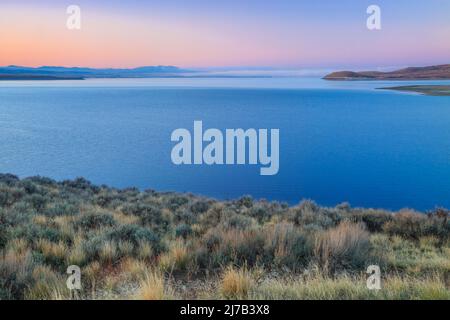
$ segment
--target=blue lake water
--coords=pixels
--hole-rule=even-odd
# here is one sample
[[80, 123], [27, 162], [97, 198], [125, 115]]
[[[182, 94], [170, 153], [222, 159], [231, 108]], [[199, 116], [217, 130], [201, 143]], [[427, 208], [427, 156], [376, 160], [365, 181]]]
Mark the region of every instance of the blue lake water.
[[[0, 82], [0, 172], [10, 172], [20, 176], [43, 175], [60, 180], [82, 176], [96, 183], [122, 187], [132, 186], [168, 191], [191, 192], [224, 199], [235, 198], [247, 193], [254, 197], [296, 203], [303, 198], [310, 198], [323, 205], [335, 205], [346, 200], [354, 206], [396, 209], [410, 207], [423, 210], [441, 206], [450, 207], [450, 97], [433, 97], [377, 90], [373, 88], [400, 84], [395, 82], [329, 82], [318, 79], [303, 78], [264, 78], [260, 79], [149, 79], [93, 80], [58, 82], [34, 81]], [[202, 120], [204, 128], [280, 128], [280, 170], [276, 176], [259, 176], [259, 165], [231, 166], [174, 166], [169, 155], [174, 144], [170, 140], [171, 132], [178, 127], [192, 129], [194, 120]], [[400, 82], [404, 86], [413, 82]]]

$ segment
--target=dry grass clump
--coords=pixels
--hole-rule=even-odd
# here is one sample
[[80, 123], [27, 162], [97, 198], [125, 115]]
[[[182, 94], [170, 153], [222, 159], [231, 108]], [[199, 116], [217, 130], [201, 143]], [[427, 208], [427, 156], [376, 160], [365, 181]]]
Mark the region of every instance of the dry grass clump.
[[73, 240], [72, 246], [68, 250], [66, 258], [66, 265], [73, 265], [84, 266], [86, 262], [87, 258], [87, 256], [83, 246], [85, 239], [80, 235], [76, 235]]
[[144, 280], [140, 284], [136, 298], [142, 300], [165, 300], [173, 298], [173, 291], [171, 287], [167, 283], [162, 274], [157, 272], [158, 271], [154, 271], [146, 274]]
[[162, 271], [167, 271], [182, 270], [186, 270], [191, 260], [191, 258], [188, 252], [188, 248], [183, 241], [178, 239], [178, 240], [173, 241], [170, 245], [168, 252], [163, 253], [159, 258], [158, 264]]
[[138, 260], [133, 258], [126, 258], [121, 262], [120, 267], [121, 273], [125, 275], [126, 279], [132, 281], [138, 281], [142, 280], [145, 276], [145, 275], [151, 271], [151, 265], [142, 260]]
[[57, 266], [61, 265], [64, 263], [68, 250], [67, 246], [64, 242], [60, 241], [57, 243], [53, 243], [46, 239], [38, 239], [36, 243], [36, 249], [40, 251], [45, 259], [51, 264]]
[[228, 267], [224, 272], [222, 276], [221, 285], [221, 292], [222, 296], [226, 299], [247, 299], [254, 284], [254, 280], [249, 272], [246, 268], [236, 269], [232, 267]]
[[[140, 259], [148, 260], [149, 259], [153, 258], [155, 254], [153, 248], [150, 243], [144, 241], [140, 241], [138, 245], [138, 250], [137, 254]], [[131, 242], [127, 241], [123, 242], [123, 241], [119, 243], [120, 247], [125, 256], [131, 256], [133, 251], [133, 245]]]
[[29, 287], [26, 291], [25, 295], [25, 299], [38, 300], [53, 300], [68, 299], [70, 295], [66, 287], [65, 279], [56, 273], [50, 268], [47, 266], [38, 266], [34, 268], [32, 273], [33, 285]]
[[268, 279], [257, 286], [253, 288], [250, 299], [290, 300], [382, 300], [386, 299], [391, 300], [435, 300], [439, 299], [446, 300], [450, 299], [450, 290], [440, 278], [436, 277], [414, 278], [409, 277], [391, 276], [387, 278], [382, 278], [381, 286], [381, 290], [369, 290], [366, 286], [366, 277], [357, 276], [351, 277], [346, 275], [333, 278], [319, 274], [303, 279], [295, 279], [291, 278], [283, 279]]
[[25, 295], [25, 291], [29, 285], [33, 283], [32, 274], [35, 265], [31, 251], [27, 250], [19, 253], [8, 249], [0, 258], [0, 297], [3, 299], [24, 299]]
[[110, 264], [116, 261], [118, 254], [117, 247], [117, 243], [114, 241], [104, 241], [101, 245], [99, 249], [99, 257], [101, 262], [108, 264]]

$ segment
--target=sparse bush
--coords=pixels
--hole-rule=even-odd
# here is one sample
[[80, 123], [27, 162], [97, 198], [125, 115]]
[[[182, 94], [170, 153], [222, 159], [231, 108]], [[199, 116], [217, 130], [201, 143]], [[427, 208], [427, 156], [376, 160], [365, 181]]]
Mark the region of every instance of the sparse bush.
[[134, 203], [136, 204], [126, 205], [122, 211], [126, 214], [131, 215], [135, 215], [140, 217], [142, 224], [149, 226], [158, 231], [165, 232], [167, 231], [170, 223], [169, 219], [163, 214], [163, 210], [155, 205], [150, 204]]
[[251, 208], [253, 205], [253, 198], [251, 196], [247, 195], [242, 197], [237, 201], [238, 206], [241, 207]]
[[189, 199], [187, 197], [179, 195], [172, 195], [174, 196], [170, 196], [167, 201], [167, 207], [172, 210], [176, 210], [181, 207], [188, 203], [189, 203]]
[[19, 183], [19, 178], [15, 175], [7, 173], [7, 174], [0, 173], [0, 183], [3, 183], [9, 186], [14, 186], [18, 181]]
[[200, 200], [193, 203], [190, 208], [193, 213], [196, 214], [200, 214], [206, 212], [209, 208], [209, 203], [206, 201], [200, 201]]
[[98, 190], [98, 187], [93, 186], [92, 183], [84, 178], [80, 177], [79, 177], [74, 180], [66, 180], [62, 182], [62, 185], [66, 187], [72, 188], [78, 190]]
[[176, 237], [180, 237], [184, 239], [187, 239], [193, 232], [191, 226], [190, 226], [186, 224], [182, 224], [176, 227], [175, 233]]
[[291, 219], [297, 226], [301, 226], [305, 228], [314, 230], [325, 229], [336, 226], [342, 219], [340, 215], [337, 211], [333, 210], [328, 210], [324, 208], [320, 208], [316, 203], [310, 200], [304, 200], [296, 207], [292, 208]]
[[109, 192], [105, 190], [103, 190], [96, 195], [95, 196], [93, 202], [98, 205], [102, 207], [108, 207], [115, 208], [121, 204], [125, 201], [126, 201], [126, 197], [118, 193], [114, 192]]
[[409, 210], [403, 210], [393, 216], [393, 219], [384, 225], [384, 231], [391, 235], [398, 235], [403, 237], [417, 240], [422, 237], [427, 236], [436, 236], [443, 240], [449, 239], [450, 233], [450, 221], [445, 217], [440, 217], [432, 215], [425, 215]]
[[260, 262], [264, 257], [265, 236], [262, 231], [257, 229], [253, 230], [244, 230], [232, 229], [226, 230], [216, 229], [212, 229], [204, 236], [203, 243], [205, 250], [201, 250], [196, 258], [202, 267], [212, 267], [214, 268], [232, 263], [236, 265], [241, 265], [248, 264], [248, 266], [255, 266], [259, 260]]
[[109, 214], [102, 214], [90, 213], [92, 214], [87, 214], [80, 217], [75, 223], [75, 227], [87, 231], [91, 229], [94, 229], [104, 227], [112, 227], [116, 225], [116, 221], [115, 221], [113, 216]]
[[47, 199], [44, 197], [38, 194], [34, 194], [30, 197], [29, 201], [35, 210], [39, 211], [38, 212], [43, 210], [47, 202]]
[[10, 231], [10, 238], [22, 238], [26, 239], [30, 244], [41, 238], [46, 239], [52, 242], [64, 241], [64, 235], [57, 229], [53, 227], [45, 226], [40, 226], [32, 224], [23, 224], [25, 225], [20, 225], [16, 227]]
[[345, 202], [338, 204], [336, 207], [336, 209], [344, 211], [349, 211], [351, 210], [351, 206], [350, 203], [346, 202]]
[[297, 229], [291, 223], [280, 223], [267, 229], [265, 233], [266, 235], [266, 243], [265, 248], [267, 256], [269, 260], [268, 263], [291, 268], [293, 271], [308, 264], [311, 258], [313, 249], [312, 242], [305, 233]]
[[31, 177], [30, 177], [23, 180], [21, 181], [30, 181], [34, 183], [36, 185], [42, 186], [46, 188], [51, 187], [55, 187], [57, 186], [57, 182], [54, 180], [47, 177], [35, 176]]
[[77, 205], [74, 204], [67, 201], [63, 201], [53, 202], [42, 212], [46, 215], [51, 217], [62, 216], [66, 215], [67, 216], [71, 216], [76, 215], [79, 213], [79, 209]]
[[155, 233], [150, 230], [146, 228], [141, 227], [137, 225], [123, 225], [111, 231], [107, 234], [107, 238], [118, 242], [121, 241], [128, 241], [132, 243], [135, 248], [138, 247], [141, 242], [146, 242], [150, 244], [156, 254], [162, 251], [163, 247], [159, 237]]
[[271, 215], [269, 210], [265, 207], [260, 205], [254, 204], [250, 209], [249, 207], [248, 214], [252, 217], [253, 217], [259, 221], [261, 222], [266, 221], [270, 218]]
[[241, 215], [233, 214], [231, 217], [227, 218], [224, 222], [224, 228], [229, 229], [240, 229], [244, 230], [247, 229], [256, 224], [256, 221], [250, 217]]
[[336, 227], [325, 231], [318, 235], [315, 246], [315, 255], [318, 261], [324, 270], [329, 270], [333, 271], [339, 268], [362, 268], [367, 261], [369, 250], [369, 235], [362, 225], [344, 221]]
[[17, 188], [13, 187], [9, 187], [1, 186], [0, 184], [0, 206], [4, 207], [8, 207], [13, 205], [14, 203], [18, 201], [26, 194], [24, 190], [22, 189]]
[[7, 236], [6, 219], [6, 218], [4, 214], [0, 208], [0, 250], [2, 250], [5, 246], [8, 240]]
[[351, 212], [350, 215], [350, 219], [355, 222], [362, 222], [367, 226], [368, 231], [373, 232], [381, 232], [385, 224], [393, 220], [393, 215], [384, 211], [374, 210], [369, 209], [367, 210], [362, 210], [358, 209]]

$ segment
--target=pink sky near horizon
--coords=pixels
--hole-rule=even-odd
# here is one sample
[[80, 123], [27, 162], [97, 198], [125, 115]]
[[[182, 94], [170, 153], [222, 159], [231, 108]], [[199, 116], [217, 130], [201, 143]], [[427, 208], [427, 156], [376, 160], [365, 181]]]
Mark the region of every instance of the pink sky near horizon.
[[282, 20], [275, 20], [266, 23], [263, 16], [255, 16], [231, 21], [226, 13], [195, 19], [178, 15], [165, 15], [156, 13], [142, 14], [127, 14], [95, 8], [82, 11], [82, 30], [67, 30], [66, 25], [67, 14], [64, 7], [46, 7], [9, 5], [0, 9], [0, 65], [13, 65], [36, 66], [49, 65], [99, 67], [134, 67], [148, 65], [174, 65], [186, 68], [240, 66], [306, 67], [313, 68], [340, 66], [363, 66], [372, 65], [383, 66], [449, 63], [450, 51], [450, 26], [429, 23], [424, 27], [412, 30], [407, 26], [399, 28], [387, 19], [381, 31], [368, 31], [365, 27], [364, 11], [360, 20], [348, 20], [337, 22]]

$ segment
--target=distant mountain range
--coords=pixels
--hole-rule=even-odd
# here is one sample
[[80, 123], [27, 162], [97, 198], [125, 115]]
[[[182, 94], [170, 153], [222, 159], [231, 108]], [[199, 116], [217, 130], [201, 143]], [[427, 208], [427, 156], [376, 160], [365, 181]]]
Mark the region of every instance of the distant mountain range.
[[[31, 67], [17, 66], [12, 65], [10, 66], [0, 67], [0, 80], [82, 80], [88, 78], [159, 78], [164, 77], [168, 78], [197, 77], [203, 78], [218, 77], [232, 78], [251, 77], [272, 77], [268, 75], [244, 73], [240, 75], [223, 72], [198, 71], [183, 69], [173, 66], [146, 66], [128, 69], [124, 68], [94, 68], [74, 67], [44, 66], [35, 68]], [[450, 64], [441, 65], [422, 67], [411, 67], [389, 72], [369, 71], [363, 71], [359, 72], [351, 71], [339, 71], [328, 74], [322, 79], [331, 80], [441, 80], [446, 79], [450, 80]]]
[[329, 80], [441, 80], [450, 79], [450, 63], [445, 65], [441, 65], [422, 67], [411, 67], [389, 72], [367, 71], [358, 72], [350, 71], [340, 71], [331, 73], [325, 76], [324, 79]]
[[120, 69], [108, 68], [102, 69], [92, 68], [70, 67], [44, 66], [35, 68], [19, 66], [7, 66], [5, 67], [0, 67], [0, 80], [71, 80], [76, 79], [81, 80], [87, 78], [138, 78], [161, 77], [179, 77], [182, 73], [193, 72], [173, 66], [147, 66], [129, 69]]

